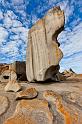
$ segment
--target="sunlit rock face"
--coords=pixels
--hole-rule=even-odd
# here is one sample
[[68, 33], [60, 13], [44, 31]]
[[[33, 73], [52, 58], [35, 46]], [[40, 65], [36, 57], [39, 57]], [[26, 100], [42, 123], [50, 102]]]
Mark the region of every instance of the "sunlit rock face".
[[43, 81], [49, 79], [53, 79], [58, 72], [59, 70], [59, 63], [61, 59], [63, 56], [62, 52], [59, 47], [60, 45], [57, 40], [57, 37], [60, 32], [64, 29], [64, 22], [65, 18], [64, 17], [64, 12], [59, 8], [61, 7], [57, 7], [50, 9], [44, 17], [40, 20], [29, 30], [28, 37], [27, 52], [26, 65], [26, 69], [27, 77], [28, 81]]

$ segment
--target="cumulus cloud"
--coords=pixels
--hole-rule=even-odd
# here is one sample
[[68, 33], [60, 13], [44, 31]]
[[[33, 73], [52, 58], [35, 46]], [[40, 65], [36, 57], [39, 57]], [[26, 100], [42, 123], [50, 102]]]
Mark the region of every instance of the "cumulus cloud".
[[[24, 27], [23, 28], [23, 23], [22, 25], [21, 21], [18, 20], [16, 15], [15, 15], [13, 11], [9, 10], [7, 11], [4, 13], [5, 12], [1, 12], [1, 14], [0, 14], [3, 19], [3, 23], [0, 27], [0, 34], [1, 32], [0, 39], [0, 63], [4, 63], [5, 61], [9, 63], [16, 60], [20, 60], [23, 59], [21, 60], [25, 59], [25, 53], [26, 49], [25, 51], [26, 47], [27, 35], [28, 30]], [[2, 55], [4, 56], [1, 56]]]
[[3, 43], [6, 39], [8, 36], [8, 32], [4, 29], [6, 28], [0, 27], [0, 46], [4, 44]]
[[66, 24], [69, 20], [69, 16], [71, 16], [72, 15], [74, 10], [74, 6], [70, 5], [72, 6], [69, 5], [69, 0], [65, 0], [67, 1], [64, 1], [57, 4], [60, 5], [61, 9], [65, 11], [65, 22]]
[[61, 64], [60, 68], [61, 66], [60, 70], [61, 72], [65, 70], [65, 69], [69, 70], [67, 69], [71, 68], [77, 73], [82, 73], [82, 52], [81, 52], [74, 54], [74, 55], [67, 58], [63, 58], [61, 62]]
[[78, 73], [82, 73], [82, 29], [81, 31], [82, 27], [82, 22], [79, 23], [79, 24], [72, 29], [72, 31], [69, 29], [65, 30], [67, 31], [62, 32], [59, 38], [59, 40], [61, 43], [61, 48], [64, 54], [64, 57], [61, 62], [61, 69], [63, 72], [63, 69], [67, 69], [71, 68], [73, 69]]

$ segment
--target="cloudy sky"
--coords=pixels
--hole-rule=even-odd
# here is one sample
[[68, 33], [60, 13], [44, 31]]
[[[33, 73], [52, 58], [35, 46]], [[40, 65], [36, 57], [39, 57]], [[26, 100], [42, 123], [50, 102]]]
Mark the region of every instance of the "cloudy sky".
[[65, 11], [65, 28], [63, 32], [59, 35], [58, 39], [61, 44], [61, 48], [64, 54], [64, 56], [60, 64], [61, 66], [61, 70], [72, 68], [75, 72], [80, 73], [82, 73], [82, 0], [0, 0], [0, 63], [10, 63], [16, 60], [20, 60], [21, 61], [25, 60], [26, 56], [26, 52], [27, 36], [29, 28], [38, 20], [43, 17], [48, 10], [54, 6], [59, 6], [60, 4], [61, 9]]

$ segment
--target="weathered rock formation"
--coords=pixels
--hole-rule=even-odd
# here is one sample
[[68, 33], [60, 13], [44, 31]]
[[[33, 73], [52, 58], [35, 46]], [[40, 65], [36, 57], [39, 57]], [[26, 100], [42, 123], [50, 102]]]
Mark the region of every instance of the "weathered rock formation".
[[17, 82], [17, 74], [14, 72], [16, 71], [10, 70], [9, 69], [10, 73], [10, 77], [8, 82], [5, 88], [5, 91], [12, 91], [16, 92], [20, 90], [21, 88], [20, 84]]
[[75, 77], [77, 75], [71, 68], [68, 70], [63, 70], [65, 71], [61, 73], [67, 78], [70, 77]]
[[[20, 99], [16, 101], [14, 96], [12, 99], [14, 103], [15, 106], [13, 112], [11, 113], [11, 107], [13, 107], [10, 102], [10, 99], [12, 98], [8, 98], [9, 100], [10, 105], [8, 109], [7, 110], [6, 104], [8, 105], [3, 97], [0, 96], [1, 99], [2, 97], [0, 104], [0, 113], [5, 112], [1, 115], [4, 115], [0, 119], [0, 124], [82, 124], [82, 90], [80, 91], [76, 86], [76, 85], [82, 87], [82, 83], [78, 84], [80, 85], [77, 85], [77, 83], [72, 83], [72, 86], [71, 86], [69, 82], [70, 88], [68, 88], [68, 83], [57, 83], [57, 84], [53, 84], [52, 87], [51, 88], [50, 84], [47, 86], [44, 85], [41, 92], [41, 85], [42, 85], [41, 83], [39, 88], [40, 88], [38, 92], [37, 98], [33, 97], [36, 95], [37, 91], [37, 89], [33, 88], [29, 88], [27, 91], [27, 89], [21, 92], [21, 94], [19, 93], [22, 99], [22, 100]], [[6, 117], [5, 115], [8, 115], [10, 112], [11, 114], [11, 115]], [[3, 120], [3, 123], [1, 123], [1, 120]], [[55, 89], [53, 90], [49, 90], [50, 89]], [[26, 98], [26, 94], [27, 95], [27, 100]], [[74, 87], [73, 89], [72, 87], [73, 85]], [[70, 89], [72, 90], [70, 93]], [[18, 102], [17, 105], [15, 103]], [[31, 84], [32, 83], [28, 84], [31, 85]], [[44, 90], [47, 89], [49, 89], [48, 90]], [[75, 90], [78, 89], [78, 91]], [[28, 96], [32, 96], [30, 97], [28, 97]], [[62, 93], [61, 91], [62, 88]], [[54, 85], [54, 88], [53, 86]]]
[[16, 110], [13, 116], [11, 117], [7, 120], [6, 121], [4, 124], [53, 124], [53, 116], [49, 109], [48, 104], [48, 102], [44, 100], [41, 100], [35, 99], [33, 100], [21, 100], [18, 104], [16, 108]]
[[24, 61], [17, 61], [13, 62], [12, 64], [10, 64], [9, 68], [15, 71], [17, 75], [17, 80], [26, 81], [27, 80], [26, 75], [26, 62]]
[[9, 68], [9, 64], [0, 64], [0, 75], [4, 70], [8, 70]]
[[10, 74], [9, 71], [9, 65], [7, 64], [0, 64], [0, 82], [4, 82], [4, 83], [8, 82]]
[[26, 81], [27, 80], [26, 75], [26, 62], [24, 61], [20, 62], [22, 61], [16, 61], [10, 64], [0, 64], [0, 82], [2, 82], [7, 83], [11, 78], [11, 71], [10, 70], [14, 71], [15, 72], [17, 76], [17, 80], [22, 81]]
[[1, 72], [3, 73], [0, 74], [0, 82], [8, 83], [7, 82], [9, 81], [10, 75], [10, 71], [9, 70], [5, 70]]
[[36, 97], [37, 97], [38, 93], [36, 89], [34, 88], [27, 88], [26, 90], [18, 92], [16, 96], [16, 99], [32, 99]]
[[28, 37], [27, 51], [26, 66], [27, 79], [31, 82], [36, 80], [37, 81], [43, 81], [49, 79], [55, 79], [54, 76], [58, 73], [59, 69], [59, 62], [61, 59], [63, 55], [60, 49], [59, 50], [59, 45], [60, 45], [57, 40], [57, 37], [60, 32], [64, 29], [64, 13], [65, 12], [61, 11], [60, 7], [56, 7], [49, 10], [45, 16], [40, 20], [29, 30]]

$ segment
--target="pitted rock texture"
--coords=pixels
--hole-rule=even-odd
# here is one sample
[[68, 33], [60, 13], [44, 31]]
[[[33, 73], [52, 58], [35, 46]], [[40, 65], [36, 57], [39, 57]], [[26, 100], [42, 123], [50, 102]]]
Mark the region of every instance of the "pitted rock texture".
[[64, 29], [64, 13], [65, 12], [61, 11], [60, 7], [56, 7], [49, 10], [45, 16], [40, 20], [29, 30], [28, 37], [27, 51], [26, 66], [27, 79], [31, 82], [36, 80], [37, 81], [43, 81], [49, 79], [53, 79], [54, 76], [58, 73], [59, 69], [59, 62], [61, 59], [63, 55], [59, 47], [59, 42], [58, 44], [57, 38], [58, 34]]
[[[6, 69], [8, 70], [3, 70], [1, 74], [0, 75], [0, 81], [2, 82], [6, 82], [6, 83], [12, 80], [13, 82], [13, 80], [17, 80], [17, 75], [15, 71], [11, 69]], [[10, 68], [10, 65], [9, 66]]]
[[6, 121], [4, 124], [53, 124], [53, 118], [52, 114], [49, 109], [48, 106], [48, 102], [44, 100], [41, 100], [36, 99], [32, 100], [21, 100], [18, 104], [15, 111], [14, 115], [7, 120]]
[[10, 72], [7, 68], [7, 70], [3, 70], [0, 75], [0, 82], [2, 82], [7, 83], [9, 80], [10, 76]]
[[7, 97], [3, 96], [0, 96], [0, 116], [6, 112], [9, 106], [9, 102]]
[[9, 64], [0, 64], [0, 74], [6, 70], [10, 69], [9, 68]]
[[38, 94], [37, 90], [34, 88], [28, 88], [24, 90], [17, 93], [16, 98], [17, 99], [31, 99], [35, 98]]

